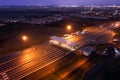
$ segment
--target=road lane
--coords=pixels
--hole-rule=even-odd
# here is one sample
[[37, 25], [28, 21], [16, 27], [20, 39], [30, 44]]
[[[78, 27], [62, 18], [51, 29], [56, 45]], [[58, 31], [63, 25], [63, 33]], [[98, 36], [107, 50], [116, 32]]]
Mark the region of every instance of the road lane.
[[[35, 50], [34, 50], [27, 54], [27, 53], [24, 55], [20, 57], [18, 57], [9, 61], [7, 61], [7, 62], [2, 64], [1, 66], [0, 64], [0, 71], [4, 71], [12, 67], [17, 66], [20, 64], [21, 65], [27, 62], [30, 62], [32, 60], [43, 57], [49, 54], [54, 52], [55, 51], [57, 50], [54, 48], [52, 48], [48, 49], [47, 47], [45, 48], [44, 49], [44, 50], [40, 52], [40, 51], [35, 52]], [[24, 57], [27, 58], [26, 56], [29, 56], [27, 57], [31, 56], [33, 56], [29, 58], [31, 59], [26, 60], [28, 59], [23, 59]], [[50, 53], [46, 52], [45, 54], [46, 49], [49, 50], [51, 50], [51, 52]], [[32, 55], [37, 54], [34, 56]], [[6, 66], [7, 65], [9, 66]]]
[[[10, 61], [13, 60], [13, 59], [21, 56], [24, 55], [24, 53], [23, 52], [21, 52], [22, 50], [19, 51], [17, 52], [15, 52], [11, 54], [3, 57], [4, 57], [0, 58], [0, 64], [3, 64], [5, 62], [5, 63], [8, 62], [10, 60]], [[48, 44], [48, 42], [46, 42], [34, 46], [36, 46], [31, 47], [24, 50], [22, 51], [26, 51], [35, 47], [41, 46], [42, 49], [42, 45], [44, 47], [43, 45]], [[21, 54], [21, 53], [23, 53]], [[26, 53], [25, 54], [26, 54]]]
[[[41, 62], [39, 59], [37, 63], [36, 63], [35, 63], [36, 62], [37, 61], [34, 62], [35, 64], [32, 64], [29, 63], [20, 67], [20, 69], [18, 68], [16, 69], [17, 71], [16, 70], [17, 74], [15, 73], [8, 75], [12, 77], [10, 78], [16, 80], [17, 79], [21, 79], [30, 74], [40, 69], [41, 69], [46, 66], [56, 61], [60, 58], [63, 57], [63, 54], [57, 54], [53, 56], [48, 57], [50, 58], [46, 60], [47, 59], [43, 59]], [[27, 66], [29, 67], [27, 69], [26, 66]], [[30, 65], [32, 66], [28, 66], [28, 65]], [[22, 68], [23, 68], [23, 69], [22, 70]], [[11, 72], [11, 71], [10, 70], [10, 72]]]
[[[49, 44], [45, 44], [41, 46], [37, 46], [35, 50], [33, 48], [35, 47], [31, 48], [28, 49], [24, 51], [23, 50], [23, 54], [12, 59], [7, 61], [8, 62], [4, 62], [0, 64], [0, 70], [1, 72], [5, 72], [10, 78], [10, 79], [14, 80], [18, 80], [18, 78], [22, 78], [26, 76], [24, 75], [28, 75], [30, 73], [40, 69], [59, 59], [63, 57], [64, 55], [65, 57], [65, 53], [61, 50], [58, 49], [54, 47]], [[24, 56], [25, 57], [25, 61], [24, 58]], [[27, 58], [28, 56], [28, 59], [26, 59]], [[16, 74], [16, 78], [15, 76]], [[27, 54], [27, 57], [26, 56]], [[35, 55], [37, 56], [34, 56]], [[23, 61], [20, 61], [21, 60]], [[29, 67], [26, 67], [27, 66]], [[23, 77], [20, 77], [21, 76]]]

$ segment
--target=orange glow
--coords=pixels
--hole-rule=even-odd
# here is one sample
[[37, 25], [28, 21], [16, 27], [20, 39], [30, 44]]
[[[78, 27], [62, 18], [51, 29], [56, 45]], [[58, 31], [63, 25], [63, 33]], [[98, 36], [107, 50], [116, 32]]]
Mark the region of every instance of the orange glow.
[[[33, 51], [31, 50], [33, 49], [29, 49], [25, 51], [23, 51], [23, 54], [20, 61], [28, 61], [32, 59], [37, 56], [35, 52]], [[29, 54], [28, 55], [28, 53], [29, 53]]]
[[67, 30], [71, 30], [72, 28], [71, 24], [70, 26], [69, 24], [67, 27]]
[[[32, 61], [33, 60], [35, 59], [35, 56], [34, 53], [29, 53], [29, 54], [26, 54], [22, 56], [19, 61], [20, 64], [25, 64], [23, 67], [21, 67], [21, 69], [29, 68], [30, 66], [34, 65], [36, 63]], [[25, 64], [26, 62], [27, 64]], [[30, 61], [31, 61], [31, 62]], [[29, 63], [28, 63], [29, 62]]]
[[[83, 30], [83, 32], [89, 31], [93, 31], [93, 29], [89, 27], [85, 27]], [[96, 29], [95, 27], [94, 29]]]
[[112, 32], [112, 33], [113, 38], [116, 34], [115, 32]]
[[28, 37], [24, 35], [23, 37], [22, 35], [22, 40], [25, 41], [29, 38]]
[[26, 54], [28, 55], [25, 55], [23, 59], [27, 60], [25, 61], [32, 59], [33, 57], [33, 55]]
[[84, 31], [88, 31], [87, 27], [86, 29], [82, 30]]
[[115, 27], [118, 27], [120, 25], [117, 23], [116, 22]]
[[77, 68], [81, 66], [86, 62], [87, 62], [88, 59], [84, 59], [81, 61], [79, 61], [75, 63], [75, 64], [68, 68], [66, 70], [64, 73], [59, 76], [63, 79], [67, 76], [73, 71]]

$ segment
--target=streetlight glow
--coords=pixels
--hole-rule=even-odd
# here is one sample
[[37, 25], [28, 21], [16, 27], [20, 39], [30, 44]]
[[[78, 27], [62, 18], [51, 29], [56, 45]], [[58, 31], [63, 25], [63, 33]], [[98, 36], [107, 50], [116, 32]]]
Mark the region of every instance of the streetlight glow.
[[28, 39], [27, 36], [23, 35], [25, 36], [22, 36], [22, 40], [25, 41]]
[[72, 28], [71, 24], [70, 26], [69, 24], [67, 27], [67, 30], [71, 30]]
[[119, 27], [119, 23], [117, 23], [116, 22], [115, 27]]

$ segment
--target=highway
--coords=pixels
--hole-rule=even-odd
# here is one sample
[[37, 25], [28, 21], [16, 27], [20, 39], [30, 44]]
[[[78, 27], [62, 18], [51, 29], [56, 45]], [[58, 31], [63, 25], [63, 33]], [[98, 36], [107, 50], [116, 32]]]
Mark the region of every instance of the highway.
[[[0, 80], [18, 80], [22, 79], [27, 76], [28, 76], [33, 73], [55, 62], [56, 62], [62, 58], [68, 55], [70, 53], [69, 52], [69, 51], [66, 52], [51, 45], [47, 42], [44, 42], [44, 43], [37, 45], [34, 46], [24, 50], [16, 52], [11, 55], [6, 56], [0, 59]], [[110, 32], [106, 29], [94, 28], [94, 30], [90, 29], [87, 33], [75, 36], [68, 39], [68, 40], [73, 41], [77, 43], [78, 43], [79, 47], [81, 47], [90, 43], [94, 43], [93, 44], [101, 42], [101, 43], [108, 42], [112, 39], [112, 33]], [[68, 54], [66, 54], [66, 53], [68, 53]]]
[[74, 36], [75, 37], [68, 38], [68, 40], [72, 41], [77, 43], [79, 47], [81, 47], [88, 44], [98, 44], [107, 43], [111, 41], [112, 39], [113, 41], [113, 37], [111, 31], [107, 30], [109, 29], [104, 28], [100, 29], [101, 28], [93, 28], [95, 29], [92, 28], [88, 30], [87, 31], [87, 32], [83, 34]]
[[[6, 60], [0, 64], [0, 76], [2, 76], [2, 78], [0, 77], [1, 79], [0, 80], [6, 80], [4, 79], [13, 80], [19, 80], [40, 69], [41, 69], [46, 66], [60, 59], [66, 55], [64, 51], [58, 49], [52, 46], [49, 43], [45, 42], [47, 43], [43, 43], [39, 45], [32, 47], [22, 51], [21, 53], [20, 51], [18, 55], [15, 55], [15, 57], [12, 57], [13, 58], [7, 60], [6, 62]], [[4, 58], [8, 58], [6, 57], [8, 56], [4, 57]], [[12, 55], [14, 56], [14, 54]]]

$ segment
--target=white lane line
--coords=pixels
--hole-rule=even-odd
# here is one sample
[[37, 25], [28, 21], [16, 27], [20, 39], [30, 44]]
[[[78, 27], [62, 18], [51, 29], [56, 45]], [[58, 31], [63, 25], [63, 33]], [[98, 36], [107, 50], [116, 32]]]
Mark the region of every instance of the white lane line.
[[[41, 67], [34, 70], [27, 74], [23, 76], [17, 77], [18, 78], [14, 80], [19, 80], [35, 72], [51, 64], [57, 61], [66, 56], [66, 55], [64, 55], [54, 60], [43, 66], [41, 66]], [[68, 56], [68, 54], [72, 52], [68, 52], [67, 54]]]
[[[53, 51], [51, 52], [47, 53], [49, 54], [44, 55], [44, 57], [39, 57], [39, 55], [37, 59], [32, 59], [25, 62], [17, 66], [16, 66], [4, 71], [5, 72], [7, 72], [14, 69], [23, 65], [29, 62], [35, 61], [39, 59], [40, 60], [44, 58], [45, 58], [46, 55], [53, 53]], [[54, 51], [54, 52], [55, 52], [56, 51]], [[58, 51], [57, 50], [57, 52], [58, 52]]]
[[1, 74], [3, 78], [3, 80], [9, 80], [9, 78], [7, 74], [8, 73], [2, 72]]
[[[20, 56], [14, 58], [2, 63], [0, 65], [2, 65], [14, 60], [23, 56], [24, 55], [20, 55]], [[32, 49], [32, 51], [33, 51], [33, 50]]]
[[[16, 57], [0, 64], [1, 65], [5, 64], [4, 64], [16, 59], [22, 56], [22, 55]], [[43, 43], [38, 46], [39, 47], [43, 48], [43, 49], [46, 49], [44, 47], [46, 47], [46, 45], [42, 46], [43, 45]], [[30, 48], [28, 48], [29, 50]], [[27, 49], [24, 49], [27, 50]], [[45, 44], [46, 42], [44, 44]], [[48, 45], [47, 45], [48, 46]], [[24, 52], [24, 51], [23, 51]], [[30, 51], [31, 52], [31, 51]], [[16, 52], [17, 53], [17, 52]]]
[[[35, 58], [39, 58], [43, 57], [49, 53], [47, 53], [43, 55], [39, 57], [39, 56]], [[23, 63], [31, 61], [29, 60], [27, 61], [26, 61]], [[31, 58], [32, 61], [34, 58]], [[2, 69], [2, 68], [1, 67], [1, 69]]]
[[[24, 75], [29, 73], [30, 72], [34, 70], [32, 69], [36, 69], [42, 66], [46, 65], [46, 63], [48, 63], [56, 59], [57, 59], [57, 55], [56, 57], [52, 57], [46, 60], [41, 63], [35, 64], [32, 66], [23, 70], [18, 72], [20, 74], [13, 74], [10, 76], [14, 78], [12, 79], [16, 78], [14, 77], [19, 78], [17, 77], [23, 75], [24, 77]], [[58, 55], [61, 56], [63, 55]], [[13, 75], [15, 76], [12, 76]]]
[[[1, 66], [4, 65], [8, 64], [10, 62], [15, 61], [13, 60], [18, 59], [22, 57], [22, 56], [18, 57], [17, 57], [4, 63], [0, 64]], [[41, 52], [42, 54], [42, 51], [46, 50], [48, 48], [44, 48]], [[55, 50], [57, 49], [52, 49]], [[43, 56], [46, 54], [42, 55]], [[31, 54], [31, 53], [30, 52], [30, 54]]]

